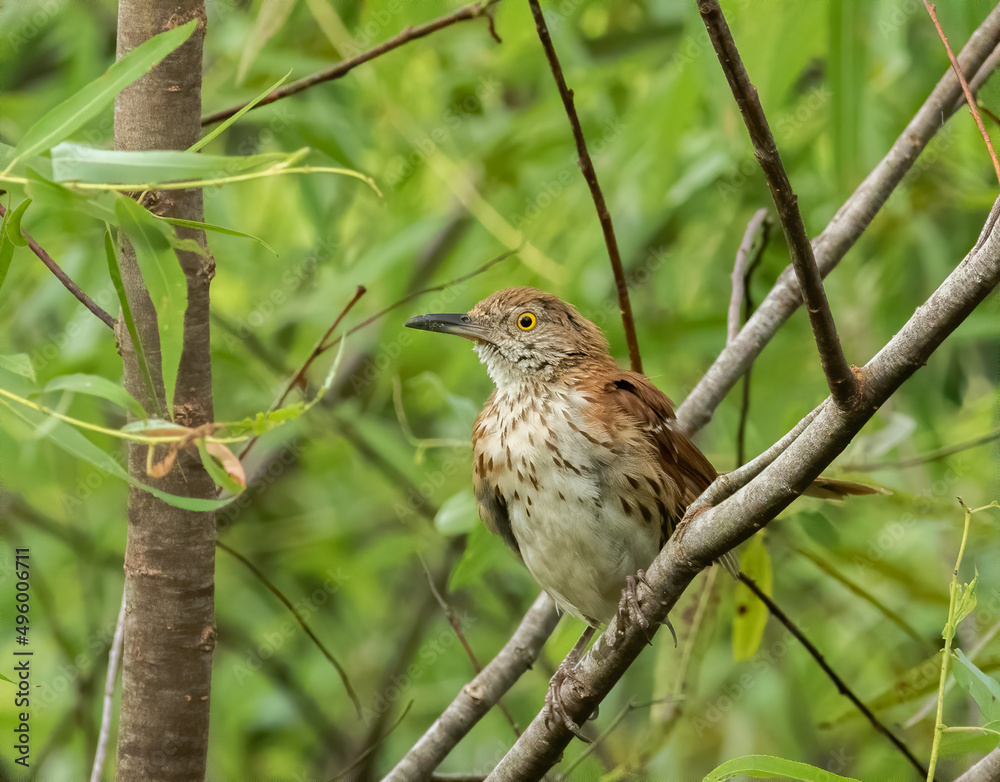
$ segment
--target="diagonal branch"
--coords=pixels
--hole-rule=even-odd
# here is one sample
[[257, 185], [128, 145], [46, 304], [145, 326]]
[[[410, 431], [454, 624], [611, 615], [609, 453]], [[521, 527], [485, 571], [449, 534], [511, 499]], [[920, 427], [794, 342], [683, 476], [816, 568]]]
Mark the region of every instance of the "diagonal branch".
[[[635, 659], [697, 573], [775, 518], [845, 447], [890, 396], [923, 365], [938, 346], [1000, 283], [1000, 199], [996, 201], [974, 248], [881, 351], [858, 372], [862, 394], [853, 410], [824, 402], [799, 437], [752, 481], [719, 504], [699, 514], [692, 507], [645, 575], [654, 599], [646, 599], [640, 608], [649, 625], [645, 630], [636, 623], [620, 628], [616, 617], [575, 669], [578, 687], [563, 689], [563, 702], [570, 719], [585, 720]], [[540, 713], [488, 779], [493, 780], [537, 780], [557, 761], [573, 735], [559, 722], [549, 727]]]
[[[950, 66], [885, 156], [858, 187], [812, 244], [817, 263], [824, 276], [832, 270], [868, 227], [882, 206], [915, 163], [920, 153], [943, 125], [943, 120], [956, 112], [963, 104], [961, 86]], [[791, 269], [786, 269], [735, 340], [726, 346], [677, 411], [678, 420], [683, 430], [690, 435], [707, 424], [715, 409], [733, 386], [752, 364], [773, 336], [801, 303], [799, 289]], [[1000, 6], [996, 6], [974, 32], [958, 56], [959, 62], [973, 89], [979, 88], [1000, 61], [1000, 56], [993, 56], [1000, 42]]]
[[824, 372], [833, 398], [841, 406], [848, 407], [856, 400], [857, 382], [844, 354], [811, 244], [793, 191], [755, 88], [751, 82], [717, 0], [700, 0], [699, 10], [745, 123], [755, 150], [755, 155], [764, 173], [776, 207], [779, 221], [788, 244], [793, 268], [805, 301]]
[[[65, 272], [37, 242], [32, 236], [22, 229], [22, 234], [32, 251], [64, 286], [70, 292], [89, 310], [100, 320], [114, 331], [116, 319], [102, 308], [87, 295]], [[5, 216], [7, 212], [6, 208], [0, 203], [0, 217]]]
[[567, 85], [538, 0], [529, 0], [539, 38], [544, 49], [572, 128], [578, 155], [578, 163], [590, 190], [598, 214], [608, 251], [616, 284], [619, 304], [629, 351], [631, 370], [642, 373], [641, 360], [625, 275], [610, 213], [607, 207], [585, 140], [579, 118], [574, 105], [573, 92]]
[[970, 87], [945, 35], [937, 17], [935, 6], [926, 0], [923, 2], [941, 39], [953, 68], [961, 84], [965, 98], [970, 111], [984, 140], [992, 161], [996, 175], [1000, 182], [1000, 162], [994, 149], [989, 135], [985, 128]]
[[[369, 50], [349, 59], [345, 60], [330, 68], [310, 75], [273, 91], [255, 105], [254, 109], [267, 105], [305, 90], [315, 85], [341, 78], [358, 66], [370, 61], [411, 41], [419, 39], [439, 30], [459, 22], [471, 20], [484, 16], [488, 21], [490, 33], [498, 43], [500, 40], [493, 26], [493, 18], [487, 10], [499, 0], [487, 0], [482, 3], [477, 2], [424, 24], [405, 29], [396, 36]], [[201, 118], [201, 125], [205, 126], [228, 119], [247, 106], [247, 101]]]

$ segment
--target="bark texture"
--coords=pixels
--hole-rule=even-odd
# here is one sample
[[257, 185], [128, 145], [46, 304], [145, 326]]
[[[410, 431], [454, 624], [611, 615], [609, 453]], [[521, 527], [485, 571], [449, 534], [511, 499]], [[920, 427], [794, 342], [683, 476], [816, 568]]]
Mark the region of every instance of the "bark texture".
[[[212, 659], [215, 643], [214, 597], [215, 513], [181, 511], [140, 490], [129, 488], [128, 537], [125, 560], [127, 612], [125, 628], [122, 701], [117, 750], [117, 779], [203, 780], [206, 774]], [[198, 18], [199, 26], [186, 43], [118, 96], [115, 111], [115, 147], [121, 150], [185, 149], [199, 139], [200, 129], [202, 55], [206, 14], [202, 0], [119, 0], [117, 53], [119, 57], [159, 33]], [[205, 254], [177, 253], [186, 280], [187, 300], [183, 326], [183, 344], [170, 417], [178, 423], [192, 427], [213, 420], [209, 331], [209, 287], [215, 268], [206, 248]], [[155, 388], [146, 385], [126, 330], [120, 325], [116, 330], [127, 389], [150, 410], [165, 410], [166, 398], [155, 308], [142, 281], [134, 250], [126, 241], [120, 245], [123, 279]], [[146, 447], [131, 445], [128, 466], [133, 477], [171, 493], [209, 499], [216, 496], [213, 483], [197, 459], [183, 451], [170, 474], [156, 481], [145, 474]], [[148, 193], [142, 204], [158, 214], [203, 220], [202, 192], [194, 190]], [[181, 235], [206, 246], [203, 233], [183, 229]]]

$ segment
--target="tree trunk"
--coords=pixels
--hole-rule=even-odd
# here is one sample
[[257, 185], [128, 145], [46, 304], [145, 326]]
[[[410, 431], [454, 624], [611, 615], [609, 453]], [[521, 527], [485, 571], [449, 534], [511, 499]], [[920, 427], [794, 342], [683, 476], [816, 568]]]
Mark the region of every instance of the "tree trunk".
[[[123, 669], [123, 690], [117, 749], [117, 779], [203, 780], [206, 773], [212, 658], [215, 642], [214, 601], [215, 513], [180, 511], [145, 492], [130, 487], [128, 503], [128, 538], [124, 565], [127, 603]], [[121, 150], [186, 149], [200, 136], [202, 50], [205, 32], [205, 4], [199, 0], [119, 0], [117, 53], [119, 57], [160, 32], [199, 19], [198, 28], [185, 44], [117, 97], [115, 116], [115, 147]], [[192, 427], [213, 420], [209, 331], [209, 286], [215, 270], [202, 233], [180, 228], [183, 238], [195, 238], [206, 250], [205, 255], [179, 252], [177, 257], [187, 282], [187, 301], [183, 327], [183, 343], [171, 417], [178, 423]], [[148, 390], [126, 330], [116, 329], [127, 389], [150, 411], [166, 409], [156, 310], [142, 281], [134, 250], [125, 240], [120, 244], [123, 279], [155, 388]], [[146, 447], [132, 444], [129, 451], [129, 472], [136, 478], [171, 493], [209, 499], [216, 496], [213, 483], [196, 457], [182, 451], [168, 476], [155, 480], [145, 475]], [[197, 220], [204, 219], [201, 190], [148, 193], [143, 204], [158, 214]]]

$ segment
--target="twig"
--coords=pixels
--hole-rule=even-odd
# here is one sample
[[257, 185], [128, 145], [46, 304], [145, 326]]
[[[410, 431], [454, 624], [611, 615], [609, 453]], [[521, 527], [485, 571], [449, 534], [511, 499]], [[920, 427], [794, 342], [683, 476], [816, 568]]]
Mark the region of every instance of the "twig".
[[[821, 271], [825, 276], [834, 268], [863, 233], [930, 141], [943, 126], [943, 119], [951, 116], [965, 101], [953, 68], [949, 66], [926, 100], [897, 138], [889, 151], [842, 206], [820, 235], [813, 242], [813, 249]], [[799, 291], [792, 269], [786, 268], [734, 343], [723, 350], [677, 411], [678, 425], [689, 435], [705, 426], [724, 397], [756, 359], [773, 336], [801, 303]], [[1000, 38], [1000, 6], [996, 6], [974, 32], [958, 57], [965, 72], [974, 75], [970, 83], [974, 90], [980, 88], [1000, 62], [997, 42]]]
[[442, 714], [387, 775], [382, 782], [399, 782], [426, 777], [451, 751], [458, 742], [535, 661], [545, 641], [554, 629], [559, 617], [551, 598], [543, 592], [535, 601], [508, 642], [479, 675], [466, 685]]
[[768, 214], [766, 208], [760, 208], [748, 223], [736, 254], [733, 271], [731, 275], [732, 287], [730, 302], [727, 314], [727, 344], [731, 344], [737, 336], [741, 326], [741, 312], [745, 298], [745, 292], [751, 263], [751, 255], [757, 235], [761, 233], [761, 241], [754, 256], [758, 259], [768, 238]]
[[[732, 276], [732, 291], [727, 320], [727, 345], [735, 340], [742, 324], [749, 318], [753, 311], [753, 304], [750, 288], [750, 278], [759, 264], [769, 238], [771, 222], [768, 218], [766, 208], [757, 211], [749, 223], [737, 253]], [[742, 465], [745, 460], [745, 437], [750, 405], [750, 393], [752, 368], [748, 368], [742, 380], [740, 411], [736, 435], [736, 466]], [[759, 231], [761, 241], [754, 243]]]
[[[433, 597], [444, 612], [449, 623], [458, 638], [471, 662], [477, 675], [481, 674], [483, 669], [466, 637], [460, 620], [456, 613], [447, 602], [438, 589], [430, 572], [425, 563], [421, 559]], [[520, 735], [520, 731], [512, 715], [502, 700], [498, 698], [497, 705], [513, 729], [515, 737]]]
[[840, 583], [851, 592], [873, 606], [888, 619], [895, 624], [915, 642], [922, 645], [926, 645], [926, 639], [910, 626], [898, 613], [894, 611], [861, 586], [852, 581], [828, 563], [826, 559], [798, 546], [792, 546], [792, 550], [809, 560], [824, 573]]
[[228, 553], [247, 567], [288, 609], [296, 619], [307, 635], [338, 672], [344, 686], [356, 709], [358, 716], [361, 717], [361, 703], [344, 669], [315, 634], [289, 599], [272, 583], [268, 577], [247, 558], [223, 542], [216, 540], [216, 546]]
[[970, 111], [981, 133], [991, 158], [998, 180], [1000, 184], [1000, 162], [983, 123], [970, 87], [937, 18], [935, 5], [931, 4], [928, 0], [923, 0], [925, 6], [944, 45], [956, 75], [961, 85]]
[[[286, 384], [283, 390], [270, 408], [269, 412], [278, 409], [292, 389], [299, 385], [304, 383], [305, 374], [313, 362], [336, 342], [325, 344], [326, 341], [351, 309], [364, 294], [366, 290], [364, 286], [358, 285], [354, 295], [337, 316], [331, 325], [317, 341], [309, 355], [304, 362]], [[259, 435], [254, 435], [248, 442], [239, 455], [241, 462], [259, 438]]]
[[823, 368], [831, 394], [838, 405], [849, 409], [854, 403], [858, 388], [857, 380], [845, 357], [822, 281], [822, 277], [797, 204], [797, 200], [783, 166], [755, 88], [751, 83], [721, 9], [717, 0], [699, 0], [699, 10], [750, 135], [755, 152], [772, 194], [781, 226], [790, 250], [791, 259], [806, 305]]
[[903, 469], [917, 466], [951, 456], [957, 453], [990, 443], [1000, 438], [1000, 429], [996, 429], [989, 434], [953, 445], [940, 448], [918, 456], [896, 461], [885, 461], [865, 463], [851, 463], [843, 465], [845, 470], [860, 472], [868, 472], [886, 469]]
[[101, 719], [100, 731], [91, 772], [90, 782], [100, 782], [106, 757], [108, 744], [110, 739], [112, 717], [114, 712], [113, 705], [113, 700], [117, 678], [120, 666], [123, 643], [126, 608], [126, 595], [123, 588], [123, 594], [112, 643], [109, 652]]
[[391, 733], [399, 726], [413, 705], [413, 701], [411, 699], [406, 705], [397, 719], [384, 735], [360, 754], [351, 765], [341, 770], [334, 778], [335, 780], [350, 779], [349, 773], [366, 760], [375, 749], [386, 740]]
[[[71, 293], [89, 310], [100, 320], [114, 331], [116, 319], [97, 304], [72, 280], [28, 232], [22, 229], [22, 234], [31, 250], [63, 285]], [[0, 203], [0, 217], [5, 216], [7, 212], [6, 208]]]
[[574, 105], [573, 91], [568, 88], [558, 59], [538, 0], [529, 0], [539, 38], [543, 46], [573, 131], [578, 155], [578, 162], [591, 193], [601, 225], [614, 275], [626, 339], [629, 351], [631, 370], [642, 372], [641, 360], [625, 275], [611, 217], [598, 181], [595, 169], [587, 148], [579, 118]]
[[907, 759], [923, 777], [927, 777], [927, 770], [899, 738], [895, 736], [853, 692], [850, 688], [829, 665], [819, 651], [797, 626], [787, 616], [759, 587], [754, 580], [741, 571], [737, 577], [766, 606], [768, 610], [805, 648], [819, 666], [834, 684], [839, 692], [847, 698], [868, 720], [876, 730], [884, 735]]
[[[486, 16], [491, 35], [499, 44], [500, 40], [495, 30], [492, 17], [487, 11], [493, 5], [500, 0], [488, 0], [483, 3], [474, 3], [455, 12], [418, 26], [405, 29], [396, 36], [369, 50], [329, 68], [298, 80], [275, 90], [257, 103], [254, 110], [303, 91], [317, 84], [338, 79], [344, 76], [356, 67], [411, 41], [416, 40], [456, 23]], [[246, 106], [247, 101], [203, 117], [201, 121], [202, 127], [230, 118]]]

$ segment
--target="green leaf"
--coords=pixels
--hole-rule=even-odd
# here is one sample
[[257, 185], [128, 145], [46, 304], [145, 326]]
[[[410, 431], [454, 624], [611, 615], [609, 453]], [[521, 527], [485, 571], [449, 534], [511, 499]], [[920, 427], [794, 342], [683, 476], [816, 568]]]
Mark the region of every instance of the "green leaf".
[[984, 755], [997, 748], [1000, 743], [1000, 736], [990, 733], [965, 730], [957, 731], [951, 731], [946, 728], [941, 738], [938, 751], [940, 756], [951, 757], [973, 753], [980, 755]]
[[980, 670], [960, 649], [956, 648], [953, 650], [955, 658], [954, 673], [957, 682], [976, 702], [985, 719], [989, 722], [1000, 720], [1000, 683]]
[[30, 167], [27, 172], [28, 182], [25, 189], [38, 206], [57, 212], [74, 213], [81, 213], [106, 223], [115, 223], [115, 216], [111, 201], [114, 196], [110, 193], [101, 193], [96, 197], [89, 197], [47, 178], [34, 169]]
[[252, 234], [230, 228], [202, 222], [177, 218], [158, 217], [156, 218], [172, 225], [181, 226], [224, 234], [239, 237], [251, 239], [259, 244], [272, 253], [277, 256], [276, 251], [262, 239]]
[[955, 591], [954, 600], [954, 616], [950, 617], [942, 632], [942, 637], [947, 640], [954, 637], [958, 624], [974, 610], [977, 602], [976, 591], [979, 576], [977, 570], [973, 579], [970, 583], [963, 585], [955, 584], [951, 587]]
[[243, 491], [243, 487], [229, 475], [229, 474], [212, 455], [208, 452], [206, 443], [204, 438], [197, 439], [197, 445], [202, 462], [213, 481], [235, 495], [239, 494]]
[[210, 500], [177, 496], [154, 488], [130, 476], [126, 470], [116, 459], [92, 442], [72, 426], [31, 409], [13, 405], [0, 397], [0, 403], [28, 425], [33, 427], [38, 435], [46, 437], [72, 456], [84, 460], [106, 473], [125, 481], [129, 484], [152, 494], [170, 505], [191, 511], [211, 511], [220, 509], [232, 502], [232, 498], [220, 500]]
[[29, 355], [25, 353], [15, 354], [0, 355], [0, 367], [20, 376], [29, 379], [32, 383], [36, 382], [36, 375]]
[[804, 763], [766, 755], [752, 755], [732, 759], [723, 763], [710, 773], [704, 777], [704, 782], [722, 782], [741, 776], [762, 779], [770, 779], [777, 776], [783, 779], [796, 780], [803, 782], [859, 782], [853, 778], [845, 777]]
[[272, 35], [282, 28], [296, 4], [296, 0], [287, 0], [283, 2], [268, 2], [259, 3], [259, 10], [252, 29], [246, 38], [237, 68], [236, 83], [242, 84], [253, 61]]
[[4, 216], [2, 224], [0, 224], [0, 287], [1, 289], [9, 270], [13, 255], [15, 245], [7, 236], [6, 228], [11, 212], [7, 210]]
[[57, 182], [72, 181], [99, 184], [152, 185], [170, 182], [231, 176], [269, 168], [279, 164], [290, 165], [304, 156], [303, 149], [292, 152], [271, 152], [247, 156], [208, 155], [184, 150], [162, 150], [126, 151], [97, 149], [74, 143], [64, 142], [52, 149], [53, 180]]
[[240, 110], [223, 122], [211, 132], [202, 138], [188, 149], [189, 152], [195, 152], [201, 149], [217, 137], [265, 98], [287, 80], [293, 71], [289, 70], [284, 76], [243, 106]]
[[29, 244], [22, 234], [21, 223], [22, 218], [27, 208], [32, 202], [30, 198], [23, 201], [12, 211], [8, 213], [7, 218], [4, 223], [5, 231], [7, 237], [13, 245], [23, 247]]
[[183, 317], [186, 298], [186, 288], [183, 273], [171, 246], [170, 235], [176, 233], [169, 225], [157, 219], [133, 200], [123, 195], [117, 195], [115, 202], [115, 210], [120, 226], [133, 246], [142, 275], [156, 311], [160, 344], [162, 375], [166, 392], [167, 410], [172, 409], [174, 384], [179, 365], [183, 338]]
[[469, 532], [479, 524], [477, 507], [475, 497], [471, 489], [466, 489], [448, 498], [441, 506], [434, 518], [435, 527], [444, 535], [450, 536]]
[[150, 39], [126, 54], [108, 68], [106, 72], [47, 113], [28, 129], [14, 150], [13, 158], [7, 166], [8, 171], [19, 160], [51, 148], [68, 137], [111, 104], [120, 91], [151, 70], [153, 66], [185, 42], [196, 28], [197, 21], [193, 20], [187, 24], [164, 32]]
[[1, 673], [0, 674], [0, 680], [6, 681], [11, 683], [14, 684], [14, 682], [10, 679]]
[[[750, 660], [756, 653], [762, 640], [768, 617], [767, 607], [742, 583], [736, 586], [735, 614], [733, 624], [733, 654], [736, 661]], [[753, 579], [764, 593], [770, 595], [772, 590], [772, 567], [770, 558], [763, 540], [763, 535], [759, 533], [750, 540], [742, 553], [740, 559], [740, 568], [748, 576]]]
[[511, 555], [499, 537], [490, 532], [483, 524], [477, 524], [469, 534], [465, 551], [449, 577], [448, 590], [452, 591], [473, 585], [481, 585], [484, 574], [498, 569], [511, 560]]
[[129, 410], [137, 417], [145, 417], [145, 412], [140, 404], [124, 387], [101, 376], [88, 374], [71, 374], [57, 377], [47, 383], [43, 390], [44, 392], [55, 391], [69, 391], [99, 397], [107, 400], [122, 408]]
[[[159, 396], [149, 370], [145, 349], [139, 338], [129, 302], [125, 291], [120, 269], [115, 241], [109, 228], [105, 234], [105, 246], [109, 272], [119, 300], [127, 331], [136, 354], [137, 362], [145, 384], [147, 396], [151, 400], [158, 400]], [[161, 409], [159, 414], [164, 415]]]

